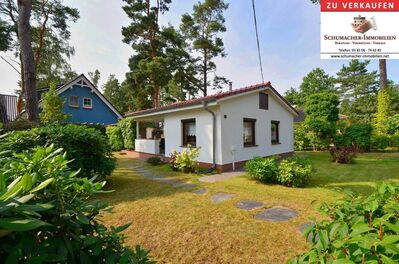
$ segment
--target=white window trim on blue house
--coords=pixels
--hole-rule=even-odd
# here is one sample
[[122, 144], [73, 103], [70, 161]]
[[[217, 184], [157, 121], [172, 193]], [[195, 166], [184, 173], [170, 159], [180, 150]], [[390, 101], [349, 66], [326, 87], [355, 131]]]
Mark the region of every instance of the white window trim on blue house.
[[68, 83], [62, 86], [57, 90], [57, 94], [60, 95], [68, 89], [70, 89], [75, 85], [90, 88], [92, 93], [94, 93], [117, 115], [119, 119], [122, 119], [123, 117], [114, 107], [99, 91], [86, 77], [84, 74], [82, 74], [76, 78]]
[[[70, 97], [69, 95], [68, 103], [69, 107], [75, 108], [79, 108], [80, 107], [79, 104], [79, 97], [77, 96], [71, 95]], [[73, 104], [71, 98], [76, 98], [76, 104]]]
[[93, 109], [92, 98], [87, 97], [83, 97], [83, 108], [88, 109]]

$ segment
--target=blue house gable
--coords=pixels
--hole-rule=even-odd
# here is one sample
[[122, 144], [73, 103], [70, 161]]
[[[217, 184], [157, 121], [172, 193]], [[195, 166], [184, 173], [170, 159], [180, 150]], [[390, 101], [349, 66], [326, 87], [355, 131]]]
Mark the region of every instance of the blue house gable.
[[115, 108], [101, 93], [83, 74], [66, 84], [61, 86], [57, 90], [58, 95], [64, 98], [65, 102], [63, 112], [72, 116], [66, 121], [73, 123], [84, 123], [113, 124], [117, 123], [118, 119], [122, 119], [122, 116]]

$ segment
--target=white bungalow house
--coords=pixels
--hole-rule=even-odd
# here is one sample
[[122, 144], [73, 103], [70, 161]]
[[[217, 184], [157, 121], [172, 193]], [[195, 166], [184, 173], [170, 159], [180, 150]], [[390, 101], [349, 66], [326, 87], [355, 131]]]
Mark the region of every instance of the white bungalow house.
[[[196, 99], [179, 102], [166, 106], [129, 113], [125, 116], [133, 118], [137, 121], [137, 138], [135, 142], [135, 150], [142, 153], [163, 155], [167, 160], [173, 150], [180, 151], [190, 145], [201, 148], [198, 161], [202, 167], [215, 167], [222, 171], [226, 171], [241, 167], [250, 159], [256, 156], [289, 155], [293, 153], [294, 145], [294, 139], [293, 120], [298, 114], [294, 108], [273, 88], [269, 82], [220, 93]], [[145, 122], [153, 122], [161, 124], [163, 132], [157, 135], [152, 135], [152, 129], [139, 129]]]

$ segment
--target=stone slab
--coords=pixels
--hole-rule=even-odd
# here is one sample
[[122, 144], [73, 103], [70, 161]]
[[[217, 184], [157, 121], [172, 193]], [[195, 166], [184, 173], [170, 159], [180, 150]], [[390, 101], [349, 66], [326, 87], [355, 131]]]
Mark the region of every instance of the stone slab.
[[264, 205], [262, 202], [250, 200], [244, 200], [242, 201], [241, 201], [235, 205], [236, 207], [237, 208], [250, 211], [251, 210], [258, 208]]
[[274, 207], [265, 210], [255, 215], [255, 219], [273, 222], [278, 222], [287, 221], [298, 216], [297, 212], [294, 210], [289, 208], [279, 207]]
[[235, 194], [223, 193], [216, 193], [211, 196], [211, 200], [215, 203], [220, 203], [231, 199], [235, 197]]
[[207, 193], [207, 189], [205, 188], [200, 188], [202, 189], [193, 190], [192, 193], [200, 195]]

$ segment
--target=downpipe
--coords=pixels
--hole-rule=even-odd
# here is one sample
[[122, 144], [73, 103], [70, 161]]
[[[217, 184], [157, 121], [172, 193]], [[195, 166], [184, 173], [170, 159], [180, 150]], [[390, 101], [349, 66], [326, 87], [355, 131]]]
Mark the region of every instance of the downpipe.
[[213, 132], [213, 137], [212, 142], [213, 140], [212, 149], [212, 159], [213, 163], [211, 168], [206, 171], [206, 173], [210, 173], [214, 171], [216, 168], [216, 115], [212, 110], [208, 108], [208, 103], [207, 101], [203, 101], [203, 109], [210, 113], [212, 116], [212, 120], [213, 124], [212, 128]]

